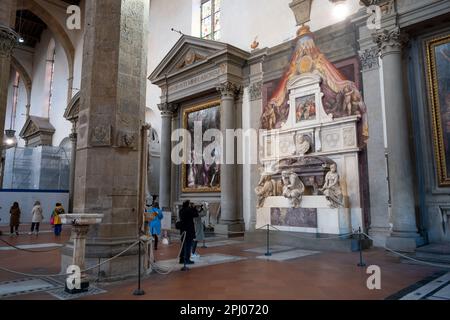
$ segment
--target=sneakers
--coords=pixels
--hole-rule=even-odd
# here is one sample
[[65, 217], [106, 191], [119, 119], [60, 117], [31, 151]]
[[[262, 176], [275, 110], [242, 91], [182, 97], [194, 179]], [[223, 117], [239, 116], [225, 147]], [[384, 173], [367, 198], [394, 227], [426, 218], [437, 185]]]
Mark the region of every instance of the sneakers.
[[200, 257], [200, 255], [195, 253], [193, 253], [192, 255], [191, 253], [191, 258], [194, 259], [199, 259]]
[[35, 233], [33, 232], [28, 232], [28, 235], [33, 235]]

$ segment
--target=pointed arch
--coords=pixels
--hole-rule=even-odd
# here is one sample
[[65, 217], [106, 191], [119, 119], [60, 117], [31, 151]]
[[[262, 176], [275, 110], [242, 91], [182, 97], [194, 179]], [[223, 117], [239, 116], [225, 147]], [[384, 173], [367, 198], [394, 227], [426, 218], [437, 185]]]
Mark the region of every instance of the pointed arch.
[[25, 9], [30, 11], [42, 20], [48, 27], [53, 34], [54, 37], [63, 48], [67, 59], [69, 73], [68, 100], [70, 100], [72, 93], [72, 86], [74, 70], [75, 50], [74, 46], [67, 33], [63, 26], [59, 22], [56, 18], [54, 18], [50, 12], [49, 12], [35, 1], [33, 0], [24, 0], [22, 6], [18, 3], [17, 10]]

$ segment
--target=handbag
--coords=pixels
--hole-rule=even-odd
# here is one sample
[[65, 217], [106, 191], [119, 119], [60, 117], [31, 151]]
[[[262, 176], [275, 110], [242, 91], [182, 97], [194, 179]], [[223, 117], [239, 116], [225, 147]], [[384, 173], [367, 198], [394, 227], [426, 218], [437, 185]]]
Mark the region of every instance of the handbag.
[[52, 215], [50, 219], [50, 224], [53, 225], [54, 225], [54, 216]]

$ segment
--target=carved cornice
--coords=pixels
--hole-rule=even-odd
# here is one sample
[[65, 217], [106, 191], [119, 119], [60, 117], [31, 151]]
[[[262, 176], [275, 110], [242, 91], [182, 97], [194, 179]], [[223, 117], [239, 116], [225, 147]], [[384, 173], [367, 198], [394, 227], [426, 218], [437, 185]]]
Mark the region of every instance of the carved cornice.
[[262, 96], [262, 81], [258, 81], [250, 84], [249, 89], [250, 101], [260, 100]]
[[216, 87], [217, 91], [219, 91], [223, 99], [224, 98], [238, 98], [241, 93], [241, 86], [229, 81], [226, 81]]
[[373, 35], [374, 42], [378, 45], [379, 52], [381, 53], [381, 58], [387, 54], [394, 53], [400, 53], [403, 46], [407, 44], [408, 40], [407, 35], [401, 32], [399, 28], [396, 28], [392, 30], [384, 30]]
[[359, 55], [361, 63], [361, 67], [363, 71], [374, 69], [379, 67], [379, 49], [376, 47], [371, 47], [373, 48], [363, 50], [365, 51], [359, 51]]
[[178, 108], [178, 105], [173, 103], [160, 103], [162, 104], [158, 104], [158, 109], [160, 110], [161, 114], [161, 116], [173, 116], [174, 112], [175, 114]]

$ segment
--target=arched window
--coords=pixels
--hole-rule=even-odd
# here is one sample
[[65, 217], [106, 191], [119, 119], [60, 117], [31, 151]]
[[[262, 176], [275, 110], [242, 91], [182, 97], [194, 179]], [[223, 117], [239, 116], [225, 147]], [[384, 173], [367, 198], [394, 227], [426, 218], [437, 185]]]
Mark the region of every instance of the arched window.
[[44, 89], [47, 94], [45, 97], [46, 99], [47, 112], [46, 114], [49, 119], [52, 106], [53, 87], [54, 81], [54, 69], [55, 65], [56, 47], [54, 39], [51, 39], [48, 47], [47, 54], [46, 66], [45, 85]]
[[221, 0], [202, 0], [201, 5], [201, 38], [206, 39], [216, 40], [220, 40], [221, 18]]

